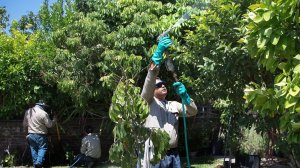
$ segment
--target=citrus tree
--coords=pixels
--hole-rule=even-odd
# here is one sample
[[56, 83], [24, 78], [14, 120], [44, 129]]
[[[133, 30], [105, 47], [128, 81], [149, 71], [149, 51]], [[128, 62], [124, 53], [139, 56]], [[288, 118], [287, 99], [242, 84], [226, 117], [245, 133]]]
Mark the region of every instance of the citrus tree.
[[191, 19], [185, 23], [181, 28], [183, 36], [178, 45], [178, 50], [174, 51], [173, 58], [175, 63], [178, 67], [181, 78], [184, 82], [188, 84], [188, 88], [192, 88], [192, 92], [196, 95], [197, 102], [205, 104], [211, 104], [218, 110], [221, 117], [220, 121], [223, 128], [223, 132], [229, 130], [232, 141], [236, 141], [231, 143], [233, 148], [237, 149], [242, 126], [251, 126], [256, 119], [251, 116], [247, 115], [247, 109], [244, 108], [243, 92], [246, 85], [252, 81], [262, 81], [271, 74], [259, 69], [255, 61], [251, 60], [247, 51], [243, 45], [239, 41], [243, 35], [242, 28], [242, 18], [247, 9], [248, 5], [255, 1], [237, 1], [219, 0], [217, 1], [211, 1], [207, 9], [193, 15]]
[[300, 141], [300, 110], [299, 95], [300, 91], [299, 86], [300, 40], [299, 29], [300, 17], [299, 19], [300, 0], [291, 0], [283, 1], [279, 0], [273, 1], [265, 0], [260, 3], [254, 4], [249, 7], [249, 11], [245, 16], [246, 26], [244, 27], [245, 35], [242, 40], [245, 43], [251, 57], [258, 62], [259, 65], [272, 73], [274, 77], [271, 83], [255, 83], [249, 84], [245, 91], [245, 97], [247, 105], [264, 117], [277, 118], [279, 122], [279, 131], [283, 134], [287, 134], [287, 141], [291, 144], [291, 148], [297, 153]]
[[51, 95], [51, 86], [46, 84], [43, 80], [42, 65], [44, 60], [47, 56], [47, 54], [53, 52], [52, 47], [42, 40], [42, 36], [38, 33], [30, 35], [25, 34], [13, 28], [10, 36], [4, 33], [0, 33], [0, 67], [1, 71], [0, 76], [1, 80], [0, 83], [0, 96], [1, 102], [0, 117], [7, 119], [15, 117], [18, 118], [24, 114], [23, 112], [38, 99], [43, 99], [47, 100]]

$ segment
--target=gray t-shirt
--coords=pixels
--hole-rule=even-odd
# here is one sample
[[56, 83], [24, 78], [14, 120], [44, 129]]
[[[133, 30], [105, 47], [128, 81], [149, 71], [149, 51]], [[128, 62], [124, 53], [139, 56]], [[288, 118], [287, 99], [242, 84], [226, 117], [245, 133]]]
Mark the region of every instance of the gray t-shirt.
[[23, 125], [25, 129], [28, 129], [28, 133], [47, 134], [48, 132], [47, 128], [52, 128], [56, 121], [55, 120], [51, 120], [48, 114], [38, 105], [35, 106], [35, 107], [28, 109], [25, 113], [24, 119], [23, 121]]
[[[182, 113], [182, 103], [175, 101], [170, 101], [164, 100], [162, 101], [154, 97], [155, 84], [156, 78], [158, 74], [158, 67], [152, 69], [154, 70], [149, 69], [143, 88], [141, 95], [148, 103], [150, 107], [150, 112], [148, 116], [144, 125], [149, 128], [157, 128], [161, 129], [165, 131], [169, 134], [170, 138], [169, 145], [170, 143], [170, 148], [175, 148], [178, 144], [178, 118]], [[184, 105], [186, 112], [187, 117], [193, 116], [197, 114], [197, 107], [192, 99], [190, 105]]]
[[98, 135], [90, 133], [82, 139], [81, 149], [81, 153], [96, 159], [100, 158], [101, 154], [101, 151], [100, 140], [98, 136]]

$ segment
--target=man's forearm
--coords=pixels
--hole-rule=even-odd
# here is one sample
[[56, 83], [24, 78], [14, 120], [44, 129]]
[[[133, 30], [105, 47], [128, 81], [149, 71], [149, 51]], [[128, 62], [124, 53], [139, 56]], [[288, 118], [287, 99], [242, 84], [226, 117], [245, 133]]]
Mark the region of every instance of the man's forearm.
[[159, 67], [156, 65], [153, 64], [153, 62], [150, 66], [150, 69], [149, 67], [148, 72], [144, 83], [143, 88], [141, 95], [148, 103], [153, 99], [155, 87], [155, 81], [159, 71]]
[[187, 116], [193, 116], [197, 114], [198, 112], [198, 110], [196, 105], [194, 101], [193, 100], [192, 98], [191, 101], [189, 105], [185, 105], [187, 110]]

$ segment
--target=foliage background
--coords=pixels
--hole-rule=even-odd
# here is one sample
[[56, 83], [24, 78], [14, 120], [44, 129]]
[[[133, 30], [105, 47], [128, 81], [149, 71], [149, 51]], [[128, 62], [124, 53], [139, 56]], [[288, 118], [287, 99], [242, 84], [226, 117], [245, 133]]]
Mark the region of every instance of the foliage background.
[[[25, 109], [32, 106], [38, 99], [43, 99], [50, 104], [53, 111], [57, 111], [61, 120], [68, 120], [74, 117], [97, 116], [107, 116], [114, 92], [120, 81], [131, 79], [135, 81], [133, 85], [141, 88], [151, 55], [155, 49], [158, 35], [176, 23], [185, 12], [192, 11], [190, 19], [168, 33], [175, 42], [169, 52], [178, 70], [179, 78], [187, 87], [189, 93], [199, 105], [212, 105], [218, 112], [219, 119], [216, 123], [220, 131], [227, 135], [231, 147], [237, 147], [244, 126], [249, 128], [253, 123], [258, 123], [256, 131], [260, 133], [265, 133], [270, 143], [270, 149], [283, 151], [278, 144], [286, 144], [290, 150], [286, 151], [287, 156], [297, 155], [300, 140], [299, 93], [299, 40], [300, 36], [299, 31], [299, 0], [274, 1], [268, 0], [224, 0], [212, 1], [206, 6], [200, 3], [202, 10], [192, 8], [196, 1], [190, 0], [167, 1], [125, 0], [114, 1], [84, 0], [59, 0], [50, 6], [46, 0], [40, 10], [38, 16], [31, 13], [26, 14], [18, 21], [7, 23], [7, 12], [4, 6], [0, 8], [1, 21], [0, 44], [0, 105], [0, 119], [21, 119]], [[173, 83], [172, 77], [163, 66], [159, 75], [169, 83]], [[10, 23], [10, 33], [4, 32], [4, 28]], [[171, 92], [167, 99], [176, 99], [175, 94]], [[288, 139], [282, 139], [283, 135], [288, 135]]]

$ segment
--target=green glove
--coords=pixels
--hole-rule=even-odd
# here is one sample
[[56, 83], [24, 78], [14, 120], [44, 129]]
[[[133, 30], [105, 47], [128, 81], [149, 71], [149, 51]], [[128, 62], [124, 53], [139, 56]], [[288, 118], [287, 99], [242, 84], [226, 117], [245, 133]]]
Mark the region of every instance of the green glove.
[[153, 64], [159, 65], [161, 63], [163, 55], [163, 53], [167, 47], [168, 48], [172, 43], [172, 39], [171, 41], [170, 37], [167, 36], [162, 38], [159, 41], [158, 46], [156, 50], [152, 56], [151, 60], [155, 63]]
[[180, 82], [177, 82], [173, 83], [173, 86], [176, 92], [181, 98], [183, 102], [185, 105], [189, 105], [191, 103], [191, 99], [187, 92], [187, 91], [184, 85]]

